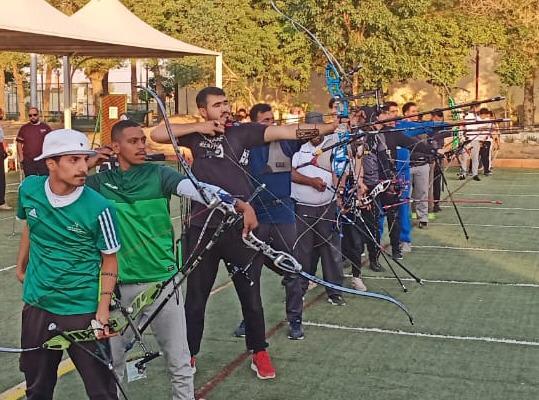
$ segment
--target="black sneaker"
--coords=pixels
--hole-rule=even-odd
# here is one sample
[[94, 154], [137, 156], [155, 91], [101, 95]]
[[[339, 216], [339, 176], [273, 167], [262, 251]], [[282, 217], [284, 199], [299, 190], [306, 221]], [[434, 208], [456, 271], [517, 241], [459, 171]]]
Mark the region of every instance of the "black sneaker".
[[392, 258], [395, 260], [402, 260], [403, 258], [403, 256], [400, 250], [393, 250], [392, 253]]
[[295, 321], [289, 322], [288, 334], [288, 338], [291, 340], [303, 340], [304, 338], [304, 332], [302, 326], [301, 320], [299, 320]]
[[471, 178], [475, 181], [481, 181], [481, 180], [478, 175], [476, 175]]
[[418, 228], [421, 229], [427, 229], [428, 227], [428, 222], [424, 221], [420, 221], [418, 225]]
[[328, 303], [338, 306], [342, 306], [346, 305], [346, 303], [344, 299], [341, 295], [337, 294], [333, 294], [328, 297]]
[[458, 177], [459, 180], [465, 180], [466, 178], [465, 174], [459, 174]]
[[492, 172], [488, 171], [484, 173], [485, 177], [486, 175], [487, 177], [492, 175]]
[[244, 337], [246, 336], [245, 329], [245, 322], [243, 319], [235, 330], [234, 329], [233, 335], [236, 337], [241, 338], [239, 337]]
[[377, 272], [384, 272], [385, 270], [385, 268], [377, 261], [371, 261], [369, 265], [369, 267], [372, 271]]

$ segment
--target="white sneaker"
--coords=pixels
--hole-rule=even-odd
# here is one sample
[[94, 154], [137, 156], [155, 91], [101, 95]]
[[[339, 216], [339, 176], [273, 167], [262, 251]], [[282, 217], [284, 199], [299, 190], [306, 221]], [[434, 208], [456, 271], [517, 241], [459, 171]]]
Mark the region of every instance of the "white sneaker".
[[14, 209], [11, 207], [6, 203], [0, 205], [0, 210], [4, 211], [8, 211]]
[[352, 282], [352, 288], [359, 291], [367, 291], [367, 287], [366, 286], [362, 280], [361, 277], [352, 277], [351, 284]]
[[401, 252], [403, 252], [407, 253], [412, 252], [412, 246], [410, 242], [402, 242], [401, 245]]

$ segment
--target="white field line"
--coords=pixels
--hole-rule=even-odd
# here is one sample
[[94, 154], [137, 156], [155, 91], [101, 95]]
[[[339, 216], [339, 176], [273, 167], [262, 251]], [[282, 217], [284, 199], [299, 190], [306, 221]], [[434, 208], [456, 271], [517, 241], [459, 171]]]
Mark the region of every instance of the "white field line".
[[[527, 208], [521, 208], [501, 207], [494, 207], [474, 206], [459, 206], [459, 209], [481, 209], [496, 210], [513, 211], [511, 210], [518, 211], [539, 211], [539, 209], [535, 208], [531, 209]], [[441, 206], [441, 208], [451, 208], [454, 206]]]
[[[483, 286], [494, 286], [498, 287], [502, 286], [515, 287], [539, 288], [539, 284], [531, 283], [516, 283], [494, 282], [469, 281], [449, 280], [444, 280], [422, 279], [423, 283], [441, 284], [460, 285]], [[394, 280], [394, 277], [387, 277], [365, 276], [362, 277], [368, 280]], [[409, 278], [401, 278], [402, 281], [406, 281], [415, 282], [415, 279]], [[352, 277], [351, 273], [343, 275], [347, 278]]]
[[484, 248], [468, 247], [470, 248], [464, 247], [443, 246], [433, 245], [413, 245], [413, 248], [418, 249], [424, 248], [427, 249], [433, 249], [456, 250], [478, 251], [491, 252], [496, 252], [519, 253], [532, 253], [534, 254], [539, 253], [539, 250], [522, 250], [504, 249]]
[[[466, 223], [465, 226], [468, 227], [474, 227], [497, 228], [504, 228], [502, 229], [508, 228], [521, 229], [519, 228], [526, 229], [539, 229], [539, 226], [514, 225], [507, 225], [485, 224], [470, 224]], [[438, 225], [449, 226], [461, 226], [459, 225], [461, 224], [453, 223], [432, 222], [428, 224], [430, 225], [434, 225], [434, 226]]]
[[303, 325], [308, 326], [347, 331], [363, 332], [370, 333], [379, 333], [384, 334], [406, 336], [428, 338], [448, 340], [471, 341], [503, 344], [507, 344], [529, 346], [539, 346], [539, 342], [518, 340], [505, 338], [484, 337], [468, 336], [461, 336], [437, 334], [417, 332], [412, 332], [397, 330], [392, 330], [376, 328], [354, 327], [306, 321], [304, 321]]
[[7, 267], [1, 268], [0, 267], [0, 272], [8, 271], [16, 267], [16, 265], [12, 265]]
[[[512, 188], [513, 187], [531, 187], [535, 188], [538, 186], [535, 184], [519, 184], [511, 183], [510, 185], [506, 185]], [[502, 186], [506, 186], [504, 185], [502, 184]]]
[[463, 196], [486, 196], [484, 197], [492, 196], [513, 197], [539, 197], [539, 194], [513, 194], [493, 193], [484, 193], [486, 194], [478, 193], [465, 193], [459, 192]]

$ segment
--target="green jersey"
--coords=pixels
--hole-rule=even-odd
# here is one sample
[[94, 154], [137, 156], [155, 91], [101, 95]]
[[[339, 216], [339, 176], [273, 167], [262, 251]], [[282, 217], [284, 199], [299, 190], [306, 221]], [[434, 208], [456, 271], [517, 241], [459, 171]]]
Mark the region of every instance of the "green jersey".
[[80, 187], [70, 196], [73, 200], [66, 204], [57, 204], [49, 186], [46, 176], [30, 176], [24, 180], [19, 189], [17, 218], [28, 221], [30, 244], [29, 258], [23, 288], [23, 302], [58, 315], [70, 315], [96, 312], [99, 298], [101, 259], [101, 253], [111, 254], [116, 252], [120, 246], [116, 229], [114, 209], [106, 199], [88, 187]]
[[171, 277], [177, 270], [174, 255], [174, 233], [170, 216], [169, 205], [171, 195], [176, 194], [178, 185], [185, 177], [171, 168], [154, 164], [147, 163], [133, 166], [125, 172], [119, 169], [110, 170], [88, 177], [87, 184], [114, 203], [117, 211], [119, 228], [122, 239], [122, 249], [118, 252], [119, 272], [119, 280], [123, 283], [139, 283], [164, 281]]

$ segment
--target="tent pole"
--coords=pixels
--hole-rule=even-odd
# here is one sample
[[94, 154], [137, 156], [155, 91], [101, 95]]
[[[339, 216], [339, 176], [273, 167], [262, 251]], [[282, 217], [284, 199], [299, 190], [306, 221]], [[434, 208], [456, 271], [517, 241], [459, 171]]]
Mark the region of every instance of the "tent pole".
[[64, 88], [64, 128], [69, 129], [72, 127], [71, 120], [71, 75], [70, 60], [69, 56], [63, 56], [63, 66]]
[[30, 106], [34, 107], [38, 107], [37, 84], [37, 54], [31, 52], [30, 57]]
[[215, 80], [215, 86], [221, 88], [223, 87], [223, 59], [222, 54], [219, 54], [216, 58]]

